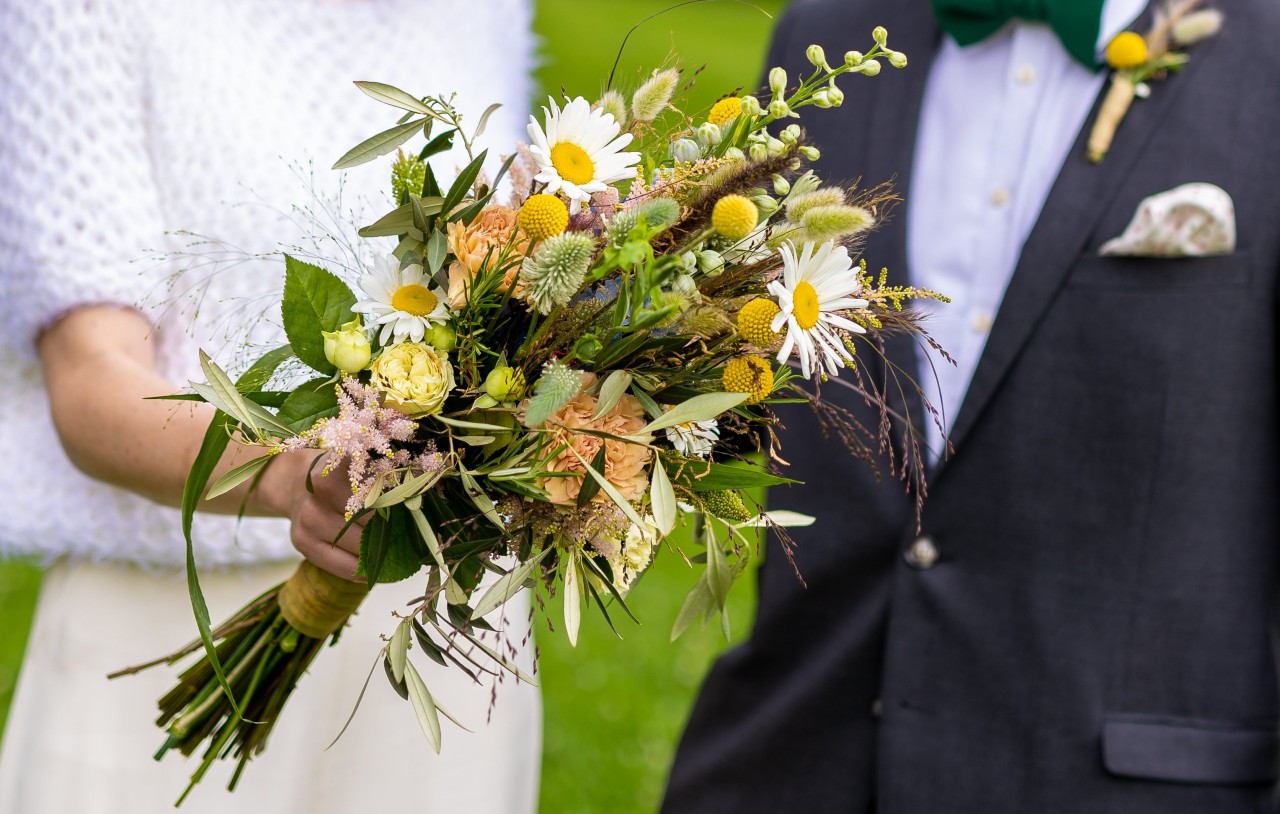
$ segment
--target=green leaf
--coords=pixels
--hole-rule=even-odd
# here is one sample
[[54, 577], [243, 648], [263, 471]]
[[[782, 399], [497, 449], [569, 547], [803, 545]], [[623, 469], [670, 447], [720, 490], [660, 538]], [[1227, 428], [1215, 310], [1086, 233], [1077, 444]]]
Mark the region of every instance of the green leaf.
[[441, 730], [438, 712], [433, 699], [426, 686], [416, 669], [411, 663], [406, 662], [405, 669], [405, 677], [409, 692], [409, 699], [423, 731], [434, 750], [439, 754], [441, 747]]
[[397, 683], [403, 682], [407, 660], [407, 652], [410, 640], [410, 619], [404, 618], [398, 625], [389, 643], [387, 653], [393, 676]]
[[388, 105], [412, 112], [427, 115], [433, 118], [438, 116], [429, 107], [418, 99], [398, 88], [384, 83], [368, 81], [357, 81], [353, 83], [365, 94], [378, 101]]
[[593, 421], [599, 419], [613, 409], [630, 386], [633, 380], [632, 375], [626, 370], [615, 370], [608, 375], [600, 386], [597, 409], [593, 417]]
[[223, 370], [200, 350], [200, 365], [207, 378], [207, 384], [191, 382], [193, 389], [208, 401], [234, 418], [255, 435], [260, 433], [264, 428], [283, 436], [293, 435], [292, 430], [263, 408], [245, 398]]
[[309, 381], [298, 388], [285, 399], [276, 417], [299, 433], [311, 428], [320, 419], [337, 415], [338, 409], [336, 388], [331, 379], [323, 378]]
[[681, 608], [673, 625], [671, 641], [675, 641], [695, 622], [706, 618], [714, 608], [714, 599], [707, 584], [705, 572], [687, 595], [686, 599]]
[[382, 660], [386, 676], [389, 682], [402, 699], [408, 700], [408, 688], [402, 674], [398, 680], [395, 674], [393, 663], [388, 654], [384, 654]]
[[571, 645], [576, 647], [581, 618], [581, 590], [579, 584], [578, 566], [577, 561], [580, 554], [576, 549], [566, 561], [565, 572], [563, 606], [566, 634]]
[[477, 603], [471, 615], [472, 620], [481, 618], [516, 595], [523, 589], [526, 582], [552, 549], [547, 548], [534, 557], [520, 564], [501, 577], [491, 586]]
[[374, 584], [396, 582], [409, 578], [418, 572], [422, 565], [414, 530], [406, 511], [393, 506], [384, 519], [381, 512], [375, 512], [361, 535], [360, 552], [357, 574], [366, 578], [371, 588]]
[[279, 367], [293, 356], [292, 348], [286, 344], [278, 347], [268, 352], [261, 357], [237, 379], [236, 388], [242, 393], [248, 393], [263, 389]]
[[690, 422], [710, 420], [737, 406], [747, 399], [747, 394], [733, 393], [713, 393], [696, 396], [672, 408], [642, 430], [640, 434], [651, 434], [659, 430]]
[[236, 701], [219, 658], [212, 636], [210, 615], [199, 581], [195, 560], [192, 531], [194, 513], [207, 483], [230, 442], [231, 418], [225, 412], [217, 411], [206, 432], [184, 485], [181, 507], [182, 513], [181, 524], [186, 546], [185, 559], [187, 581], [190, 601], [206, 656], [222, 690], [239, 717], [240, 706]]
[[569, 444], [566, 448], [574, 454], [586, 469], [587, 474], [598, 483], [600, 487], [615, 503], [624, 514], [637, 526], [643, 527], [643, 522], [632, 506], [622, 495], [602, 474], [589, 464], [573, 446]]
[[444, 655], [442, 651], [430, 638], [429, 634], [421, 624], [414, 618], [411, 623], [413, 633], [420, 647], [427, 656], [441, 666], [448, 666]]
[[406, 234], [413, 225], [413, 206], [409, 202], [385, 215], [373, 223], [358, 230], [358, 236], [365, 238], [388, 236], [397, 236]]
[[262, 455], [232, 469], [217, 480], [209, 489], [204, 498], [206, 500], [211, 500], [232, 490], [244, 482], [252, 478], [270, 463], [273, 456], [267, 455]]
[[[454, 128], [443, 132], [431, 139], [419, 153], [419, 159], [424, 161], [433, 156], [451, 148], [453, 139], [457, 131]], [[424, 189], [422, 193], [424, 196], [435, 193], [430, 193]]]
[[478, 122], [476, 129], [472, 136], [472, 141], [478, 140], [484, 132], [491, 115], [499, 109], [502, 105], [499, 103], [495, 103], [488, 106], [482, 114]]
[[464, 489], [471, 500], [484, 516], [500, 529], [505, 527], [492, 500], [479, 484], [471, 473], [465, 469], [460, 469], [459, 473]]
[[380, 509], [402, 504], [416, 496], [420, 495], [436, 483], [444, 475], [444, 469], [434, 472], [427, 472], [406, 477], [402, 483], [378, 496], [367, 508]]
[[425, 542], [438, 568], [447, 574], [447, 569], [439, 543], [438, 538], [420, 507], [410, 510], [411, 516], [422, 538]]
[[664, 537], [671, 533], [677, 523], [678, 511], [674, 489], [664, 466], [661, 461], [654, 461], [650, 492], [650, 501], [652, 514], [660, 535]]
[[389, 153], [402, 145], [422, 129], [423, 119], [413, 119], [405, 123], [397, 125], [365, 140], [348, 151], [333, 165], [332, 169], [339, 170], [357, 166]]
[[427, 240], [426, 257], [429, 268], [429, 273], [433, 275], [440, 271], [443, 266], [448, 253], [448, 245], [446, 235], [437, 229], [433, 231], [431, 237]]
[[797, 483], [797, 481], [772, 474], [755, 465], [732, 465], [694, 460], [688, 460], [680, 471], [678, 482], [683, 486], [695, 492], [753, 488]]
[[285, 331], [294, 352], [300, 360], [322, 374], [333, 375], [337, 369], [325, 358], [322, 331], [337, 331], [343, 323], [353, 320], [351, 308], [356, 304], [356, 298], [346, 284], [329, 271], [286, 255], [286, 276], [282, 308], [282, 314]]
[[488, 151], [484, 150], [477, 157], [464, 168], [455, 180], [445, 197], [442, 211], [447, 213], [455, 206], [462, 201], [480, 173]]
[[726, 554], [718, 541], [713, 534], [708, 533], [706, 550], [707, 554], [707, 585], [710, 590], [717, 609], [722, 610], [726, 607], [728, 593], [733, 581], [733, 574], [727, 563]]
[[[578, 508], [585, 508], [600, 491], [599, 483], [595, 480], [588, 478], [583, 481], [578, 495], [576, 504]], [[597, 471], [604, 471], [606, 466], [608, 449], [606, 444], [602, 444], [592, 460], [591, 467]]]

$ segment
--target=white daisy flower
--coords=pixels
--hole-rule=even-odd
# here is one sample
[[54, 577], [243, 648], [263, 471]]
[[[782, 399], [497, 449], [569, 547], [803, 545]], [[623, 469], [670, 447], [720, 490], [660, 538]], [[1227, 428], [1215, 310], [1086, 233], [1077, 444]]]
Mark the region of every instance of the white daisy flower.
[[712, 450], [715, 444], [719, 440], [718, 423], [714, 418], [709, 420], [686, 422], [665, 429], [666, 438], [672, 445], [674, 449], [682, 454], [705, 458]]
[[560, 109], [554, 100], [550, 100], [550, 110], [543, 108], [546, 122], [545, 130], [532, 115], [527, 129], [531, 142], [529, 150], [541, 170], [534, 179], [546, 184], [544, 192], [548, 194], [563, 192], [570, 202], [570, 212], [575, 214], [593, 193], [604, 192], [610, 183], [631, 177], [640, 158], [640, 153], [620, 151], [633, 140], [630, 134], [620, 134], [620, 127], [612, 115], [601, 110], [593, 110], [585, 98], [577, 97]]
[[840, 332], [865, 333], [864, 327], [834, 312], [868, 307], [868, 300], [850, 297], [858, 288], [857, 276], [846, 248], [829, 241], [821, 244], [805, 243], [797, 256], [795, 248], [789, 243], [783, 243], [779, 250], [783, 260], [783, 278], [769, 283], [768, 289], [777, 299], [780, 311], [769, 326], [776, 333], [786, 326], [786, 336], [776, 359], [784, 364], [794, 349], [799, 357], [803, 376], [810, 378], [819, 362], [832, 377], [854, 357], [845, 347]]
[[439, 286], [431, 287], [430, 281], [421, 265], [411, 265], [401, 269], [399, 260], [391, 255], [376, 258], [372, 268], [359, 279], [359, 286], [367, 297], [351, 308], [353, 312], [367, 315], [367, 322], [373, 327], [382, 326], [378, 341], [384, 346], [406, 341], [421, 342], [433, 324], [446, 324], [450, 318], [446, 294]]

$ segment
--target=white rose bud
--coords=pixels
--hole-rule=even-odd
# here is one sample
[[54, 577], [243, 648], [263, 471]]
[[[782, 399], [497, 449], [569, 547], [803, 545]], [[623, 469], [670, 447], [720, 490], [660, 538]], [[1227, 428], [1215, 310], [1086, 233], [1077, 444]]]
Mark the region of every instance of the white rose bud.
[[755, 117], [759, 116], [763, 113], [763, 109], [758, 99], [753, 96], [744, 96], [741, 100], [741, 110], [744, 115], [751, 117]]
[[786, 196], [791, 188], [790, 182], [786, 178], [781, 175], [774, 175], [772, 180], [774, 193], [780, 196]]
[[908, 64], [908, 60], [905, 53], [896, 51], [888, 51], [886, 57], [891, 66], [897, 69], [905, 68]]
[[702, 150], [698, 142], [688, 138], [682, 138], [671, 144], [671, 155], [674, 161], [685, 163], [689, 163], [697, 161], [702, 157]]
[[484, 382], [483, 387], [486, 394], [500, 403], [518, 401], [524, 397], [527, 389], [527, 385], [524, 375], [520, 369], [507, 366], [500, 366], [494, 368], [487, 376]]
[[769, 82], [771, 91], [775, 97], [785, 94], [788, 79], [786, 71], [780, 67], [773, 67], [769, 74]]
[[724, 271], [725, 261], [721, 254], [712, 250], [704, 250], [696, 253], [698, 269], [704, 274], [710, 277], [717, 276]]
[[726, 160], [737, 161], [745, 159], [745, 154], [739, 147], [730, 147], [724, 151], [723, 156]]
[[801, 155], [810, 161], [816, 161], [820, 159], [821, 155], [820, 151], [814, 147], [806, 145], [798, 148]]
[[806, 57], [810, 63], [816, 67], [827, 69], [824, 49], [820, 45], [812, 44], [806, 49]]
[[791, 110], [785, 101], [779, 99], [772, 102], [769, 106], [769, 114], [773, 117], [777, 119], [785, 118], [791, 114]]
[[330, 332], [322, 332], [324, 353], [327, 360], [341, 371], [353, 375], [365, 369], [371, 358], [371, 345], [359, 319], [342, 324], [338, 331]]
[[1223, 25], [1224, 19], [1222, 12], [1215, 9], [1206, 9], [1193, 12], [1181, 18], [1173, 26], [1171, 32], [1173, 40], [1184, 47], [1196, 44], [1214, 36], [1219, 33]]
[[877, 45], [881, 46], [883, 48], [886, 46], [888, 34], [887, 30], [882, 26], [877, 26], [872, 33], [873, 38]]
[[702, 144], [711, 147], [718, 145], [722, 139], [722, 135], [720, 127], [714, 123], [710, 122], [706, 122], [699, 126], [697, 133], [698, 141]]
[[851, 68], [856, 67], [861, 64], [864, 58], [863, 52], [855, 51], [847, 51], [844, 56], [844, 62], [846, 66]]

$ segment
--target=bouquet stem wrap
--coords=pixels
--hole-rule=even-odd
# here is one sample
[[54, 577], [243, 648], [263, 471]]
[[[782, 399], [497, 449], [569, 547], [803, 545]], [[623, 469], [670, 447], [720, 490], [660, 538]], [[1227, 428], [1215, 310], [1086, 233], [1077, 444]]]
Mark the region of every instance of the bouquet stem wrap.
[[323, 639], [341, 628], [367, 595], [368, 589], [366, 585], [335, 576], [304, 560], [286, 583], [282, 586], [279, 596], [280, 611], [286, 622], [301, 634], [318, 639]]

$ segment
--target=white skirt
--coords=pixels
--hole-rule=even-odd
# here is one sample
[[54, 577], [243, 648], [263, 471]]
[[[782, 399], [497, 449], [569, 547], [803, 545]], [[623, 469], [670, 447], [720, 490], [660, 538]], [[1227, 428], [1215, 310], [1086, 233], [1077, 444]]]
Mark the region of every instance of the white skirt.
[[[435, 698], [473, 733], [468, 733], [443, 720], [442, 754], [433, 753], [410, 706], [389, 686], [379, 663], [353, 723], [336, 745], [324, 750], [344, 725], [386, 635], [395, 628], [391, 613], [421, 591], [417, 580], [376, 588], [335, 647], [323, 649], [286, 706], [265, 753], [249, 763], [233, 795], [224, 790], [235, 761], [217, 761], [180, 809], [185, 814], [243, 811], [258, 814], [344, 814], [364, 810], [466, 814], [516, 814], [536, 811], [541, 739], [541, 712], [539, 691], [507, 676], [497, 688], [477, 685], [458, 669], [443, 669], [414, 649], [409, 654]], [[199, 764], [172, 751], [159, 763], [152, 758], [165, 737], [155, 725], [157, 699], [171, 687], [177, 670], [163, 667], [108, 682], [107, 673], [170, 652], [196, 637], [183, 574], [155, 574], [131, 566], [59, 561], [47, 572], [0, 755], [0, 814], [156, 814], [169, 811]], [[214, 624], [293, 571], [294, 564], [273, 564], [209, 574], [201, 579]], [[527, 630], [527, 595], [510, 602], [507, 617], [512, 630]], [[526, 671], [533, 658], [530, 637], [511, 635]]]

